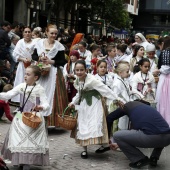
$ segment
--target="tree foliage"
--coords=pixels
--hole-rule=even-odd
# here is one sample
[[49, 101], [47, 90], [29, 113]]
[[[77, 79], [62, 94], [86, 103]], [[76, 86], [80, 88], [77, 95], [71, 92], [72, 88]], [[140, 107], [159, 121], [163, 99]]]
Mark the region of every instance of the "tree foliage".
[[[124, 8], [124, 0], [77, 0], [77, 3], [80, 4], [80, 9], [81, 7], [85, 7], [88, 9], [88, 13], [87, 13], [90, 20], [95, 20], [93, 19], [97, 18], [105, 19], [106, 24], [110, 24], [116, 27], [121, 28], [127, 28], [131, 25], [129, 23], [130, 19], [129, 14]], [[94, 17], [95, 15], [95, 18]]]
[[77, 4], [78, 10], [85, 9], [86, 9], [86, 13], [84, 15], [89, 18], [88, 19], [92, 21], [100, 19], [104, 19], [107, 25], [109, 25], [109, 24], [118, 28], [127, 28], [131, 25], [129, 24], [130, 18], [128, 13], [124, 8], [124, 0], [68, 0], [64, 1], [58, 0], [54, 0], [55, 3], [58, 11], [60, 9], [58, 8], [63, 6], [65, 10], [71, 12], [72, 8]]

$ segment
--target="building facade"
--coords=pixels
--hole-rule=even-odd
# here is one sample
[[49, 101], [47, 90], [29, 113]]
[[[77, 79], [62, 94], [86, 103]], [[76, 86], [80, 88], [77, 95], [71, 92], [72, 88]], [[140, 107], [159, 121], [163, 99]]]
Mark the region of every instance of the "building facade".
[[[0, 3], [0, 22], [1, 22], [5, 20], [11, 22], [9, 23], [13, 23], [15, 21], [19, 21], [17, 22], [22, 23], [27, 26], [39, 25], [40, 22], [44, 22], [44, 18], [41, 17], [41, 12], [43, 16], [43, 12], [41, 11], [45, 10], [45, 6], [46, 0], [8, 0], [1, 0]], [[47, 17], [46, 15], [45, 21], [45, 25], [47, 25]]]
[[139, 32], [143, 32], [146, 34], [161, 34], [162, 31], [168, 31], [170, 26], [170, 1], [168, 0], [141, 0], [139, 3], [140, 7], [138, 16], [134, 17], [133, 24], [134, 30], [141, 31]]

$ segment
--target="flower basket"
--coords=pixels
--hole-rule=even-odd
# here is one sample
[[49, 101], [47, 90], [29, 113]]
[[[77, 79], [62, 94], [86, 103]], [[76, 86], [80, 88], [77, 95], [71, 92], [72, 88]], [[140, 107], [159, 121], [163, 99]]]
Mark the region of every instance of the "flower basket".
[[51, 65], [49, 64], [45, 64], [42, 62], [38, 62], [37, 66], [39, 67], [41, 71], [41, 75], [43, 76], [47, 76], [49, 74], [51, 67]]
[[[73, 130], [75, 127], [77, 123], [77, 120], [75, 114], [75, 110], [71, 109], [68, 107], [66, 107], [66, 108], [62, 114], [63, 115], [58, 115], [58, 119], [59, 125], [60, 126], [65, 129], [69, 130]], [[65, 113], [69, 108], [70, 110], [70, 115], [65, 115]]]
[[40, 69], [41, 71], [41, 76], [47, 76], [49, 74], [51, 67], [51, 65], [49, 64], [45, 64], [42, 62], [41, 61], [41, 56], [45, 57], [45, 53], [42, 53], [40, 57], [39, 56], [39, 60], [37, 64], [37, 65]]
[[22, 115], [22, 120], [24, 124], [32, 128], [34, 128], [34, 129], [38, 127], [42, 121], [42, 120], [38, 115], [37, 117], [36, 112], [32, 113], [33, 112], [23, 112]]

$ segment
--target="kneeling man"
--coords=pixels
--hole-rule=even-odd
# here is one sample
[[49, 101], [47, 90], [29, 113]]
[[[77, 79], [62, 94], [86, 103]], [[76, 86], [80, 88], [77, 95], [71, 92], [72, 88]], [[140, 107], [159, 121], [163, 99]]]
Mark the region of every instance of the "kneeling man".
[[[140, 102], [134, 101], [132, 102], [128, 102], [128, 103], [124, 105], [123, 109], [120, 108], [116, 110], [107, 116], [107, 123], [109, 135], [110, 135], [112, 125], [114, 120], [115, 120], [125, 115], [127, 115], [129, 118], [131, 126], [131, 130], [122, 130], [118, 131], [113, 134], [113, 143], [110, 145], [112, 149], [116, 149], [118, 146], [131, 162], [129, 166], [133, 168], [139, 168], [146, 165], [150, 164], [152, 166], [156, 166], [162, 151], [164, 147], [168, 146], [170, 143], [170, 128], [168, 124], [160, 114], [158, 111], [151, 107], [147, 105]], [[143, 154], [138, 148], [138, 147], [143, 148], [154, 148], [152, 153], [150, 157], [150, 159]]]

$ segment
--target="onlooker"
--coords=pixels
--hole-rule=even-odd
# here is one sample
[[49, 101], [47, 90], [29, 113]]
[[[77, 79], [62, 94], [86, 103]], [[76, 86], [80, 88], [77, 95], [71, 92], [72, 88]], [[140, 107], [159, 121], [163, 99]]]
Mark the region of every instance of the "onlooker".
[[17, 43], [20, 39], [20, 37], [18, 35], [14, 34], [13, 34], [11, 38], [11, 45], [9, 49], [10, 59], [11, 59], [10, 62], [11, 65], [10, 70], [12, 74], [14, 70], [14, 69], [16, 65], [16, 62], [14, 58], [13, 53], [15, 47]]
[[138, 33], [136, 34], [135, 35], [135, 40], [137, 44], [144, 47], [145, 50], [146, 48], [146, 47], [149, 43], [143, 35], [144, 34]]
[[11, 44], [10, 38], [8, 37], [8, 33], [10, 30], [10, 23], [7, 21], [5, 21], [1, 23], [0, 34], [0, 60], [8, 59], [7, 58], [8, 52], [8, 48]]
[[126, 54], [132, 56], [133, 55], [133, 51], [132, 46], [135, 41], [134, 38], [130, 37], [127, 41], [127, 44], [128, 46], [126, 50]]
[[19, 31], [20, 27], [18, 22], [14, 22], [11, 26], [11, 29], [9, 33], [8, 34], [8, 35], [10, 39], [15, 35], [19, 35]]
[[1, 76], [2, 78], [3, 76], [5, 83], [13, 83], [11, 81], [13, 77], [13, 76], [10, 71], [10, 66], [11, 66], [9, 61], [7, 60], [2, 61], [4, 62], [4, 65], [2, 66], [3, 68], [1, 72]]

